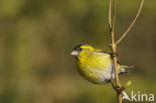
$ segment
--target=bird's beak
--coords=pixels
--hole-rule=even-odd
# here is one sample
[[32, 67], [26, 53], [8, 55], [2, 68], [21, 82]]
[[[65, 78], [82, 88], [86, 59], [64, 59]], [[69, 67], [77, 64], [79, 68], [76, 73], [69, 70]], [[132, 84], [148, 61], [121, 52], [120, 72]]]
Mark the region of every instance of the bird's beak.
[[78, 54], [78, 51], [74, 50], [70, 53], [70, 55], [77, 56], [78, 56], [79, 52]]

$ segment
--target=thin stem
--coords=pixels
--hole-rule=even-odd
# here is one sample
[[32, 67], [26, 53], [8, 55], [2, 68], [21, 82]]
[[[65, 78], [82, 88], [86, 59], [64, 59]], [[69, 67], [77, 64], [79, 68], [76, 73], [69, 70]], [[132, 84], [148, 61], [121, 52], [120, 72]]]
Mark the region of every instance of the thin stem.
[[126, 31], [118, 40], [116, 43], [117, 44], [119, 44], [125, 37], [131, 29], [135, 23], [140, 14], [141, 11], [143, 6], [144, 0], [142, 0], [138, 11], [136, 16]]
[[112, 31], [112, 27], [111, 18], [111, 0], [109, 0], [109, 9], [108, 20], [110, 31]]
[[[116, 17], [116, 0], [114, 0], [113, 6], [114, 10], [113, 17], [112, 29], [111, 34], [111, 43], [112, 53], [115, 54], [116, 54], [116, 47], [114, 35], [115, 31], [114, 33], [115, 29]], [[117, 60], [116, 55], [113, 55], [113, 59], [114, 67], [115, 77], [116, 85], [118, 88], [119, 82], [118, 71], [117, 64]]]
[[121, 42], [122, 40], [127, 34], [131, 29], [136, 21], [136, 20], [140, 14], [143, 4], [144, 0], [142, 0], [140, 7], [137, 14], [135, 18], [129, 27], [126, 31], [119, 39], [115, 44], [114, 33], [115, 29], [116, 15], [116, 0], [114, 0], [113, 6], [114, 10], [113, 17], [113, 22], [112, 20], [112, 16], [111, 18], [112, 12], [111, 13], [112, 9], [111, 5], [112, 1], [113, 0], [109, 0], [109, 13], [108, 17], [109, 21], [108, 19], [109, 24], [110, 34], [111, 42], [110, 46], [112, 50], [112, 54], [113, 66], [115, 78], [115, 80], [116, 88], [113, 84], [113, 82], [111, 82], [113, 87], [114, 88], [115, 88], [117, 93], [118, 103], [122, 103], [122, 92], [118, 92], [118, 89], [120, 89], [119, 82], [118, 68], [117, 63], [117, 54], [116, 56], [117, 48], [117, 44]]
[[[112, 30], [113, 34], [115, 32], [115, 28], [116, 18], [116, 0], [114, 0], [114, 5], [113, 3], [114, 8], [113, 6], [114, 12], [113, 17]], [[114, 41], [114, 38], [113, 39]]]
[[[114, 0], [114, 4], [113, 5], [114, 9], [113, 18], [113, 23], [111, 23], [111, 8], [112, 10], [111, 5], [111, 0], [109, 0], [109, 15], [108, 20], [109, 18], [108, 22], [109, 20], [109, 25], [111, 40], [111, 44], [110, 44], [112, 51], [113, 56], [112, 54], [113, 64], [113, 66], [115, 78], [115, 83], [117, 88], [119, 88], [119, 80], [118, 71], [117, 64], [116, 49], [116, 44], [114, 38], [115, 25], [116, 19], [116, 0]], [[117, 95], [118, 103], [122, 103], [122, 94], [116, 91], [117, 93]]]

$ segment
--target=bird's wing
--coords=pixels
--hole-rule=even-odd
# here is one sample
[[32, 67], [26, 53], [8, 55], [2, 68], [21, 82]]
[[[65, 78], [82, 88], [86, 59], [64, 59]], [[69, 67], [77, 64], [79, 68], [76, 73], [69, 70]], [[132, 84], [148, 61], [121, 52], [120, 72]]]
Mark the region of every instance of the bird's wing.
[[101, 53], [105, 53], [109, 54], [109, 53], [99, 49], [95, 49], [95, 52]]
[[[112, 55], [112, 54], [99, 49], [95, 49], [95, 52], [101, 53], [105, 53], [111, 55]], [[117, 63], [121, 65], [121, 63], [119, 59], [117, 57]]]

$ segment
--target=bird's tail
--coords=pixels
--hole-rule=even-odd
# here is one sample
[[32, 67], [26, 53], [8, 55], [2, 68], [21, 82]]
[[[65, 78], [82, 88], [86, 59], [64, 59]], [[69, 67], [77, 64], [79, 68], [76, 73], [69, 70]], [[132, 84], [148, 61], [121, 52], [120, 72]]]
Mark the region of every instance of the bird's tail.
[[126, 74], [130, 72], [131, 72], [134, 67], [135, 66], [132, 66], [120, 65], [119, 71], [119, 75]]

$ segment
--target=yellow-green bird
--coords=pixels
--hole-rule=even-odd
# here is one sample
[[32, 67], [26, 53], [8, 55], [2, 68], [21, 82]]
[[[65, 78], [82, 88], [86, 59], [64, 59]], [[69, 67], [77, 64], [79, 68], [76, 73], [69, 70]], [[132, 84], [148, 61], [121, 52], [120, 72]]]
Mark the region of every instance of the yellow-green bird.
[[[101, 51], [103, 50], [93, 48], [92, 46], [85, 44], [82, 44], [75, 46], [72, 52], [71, 51], [71, 55], [76, 56], [76, 61], [78, 68], [79, 73], [87, 80], [93, 83], [98, 84], [105, 84], [110, 82], [110, 81], [115, 78], [114, 73], [112, 66], [113, 66], [112, 61], [111, 54]], [[118, 62], [118, 73], [120, 74], [124, 74], [128, 72], [127, 68], [131, 68], [131, 66], [120, 65]]]

